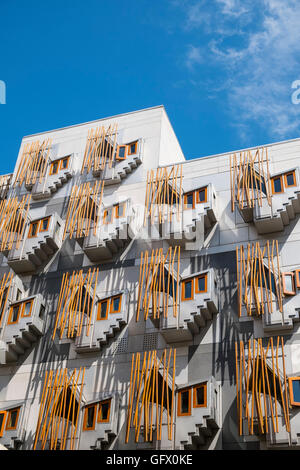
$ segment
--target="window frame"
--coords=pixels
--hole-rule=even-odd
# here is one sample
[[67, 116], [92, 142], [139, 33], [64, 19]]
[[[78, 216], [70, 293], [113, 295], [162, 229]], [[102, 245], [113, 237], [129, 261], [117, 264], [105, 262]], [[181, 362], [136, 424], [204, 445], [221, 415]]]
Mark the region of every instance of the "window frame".
[[[113, 223], [114, 215], [114, 211], [113, 207], [109, 207], [109, 208], [104, 209], [103, 219], [103, 223], [104, 225], [108, 225], [112, 223]], [[107, 221], [107, 216], [110, 209], [111, 211], [111, 220], [109, 221]]]
[[300, 401], [298, 402], [294, 401], [294, 400], [293, 381], [297, 380], [300, 381], [300, 377], [298, 376], [294, 376], [292, 377], [288, 377], [289, 390], [290, 404], [293, 406], [300, 406]]
[[[11, 325], [16, 324], [19, 322], [21, 311], [22, 306], [22, 302], [20, 302], [18, 303], [12, 304], [10, 307], [7, 321], [7, 325]], [[15, 321], [11, 321], [13, 311], [17, 306], [18, 308], [18, 313], [17, 320]]]
[[[296, 293], [295, 283], [295, 279], [294, 272], [283, 272], [280, 274], [282, 274], [283, 292], [286, 295], [295, 295]], [[293, 291], [289, 291], [286, 289], [285, 278], [288, 275], [292, 277], [292, 281]]]
[[[105, 299], [103, 299], [98, 302], [97, 313], [97, 321], [102, 321], [107, 319], [108, 317], [109, 307], [110, 301], [109, 303], [109, 298]], [[100, 315], [101, 308], [100, 306], [105, 303], [106, 301], [106, 314], [105, 318], [101, 318]]]
[[5, 429], [7, 417], [7, 411], [5, 410], [0, 410], [0, 415], [4, 415], [2, 423], [0, 430], [0, 438], [2, 437]]
[[[284, 191], [284, 184], [282, 174], [274, 176], [271, 178], [272, 194], [282, 194]], [[275, 192], [274, 180], [276, 179], [280, 179], [281, 185], [281, 191], [279, 191]]]
[[[127, 150], [127, 155], [136, 155], [138, 150], [138, 140], [136, 141], [134, 141], [128, 144], [127, 145], [128, 149]], [[135, 152], [131, 152], [130, 149], [130, 147], [133, 145], [135, 145]]]
[[[207, 273], [203, 273], [205, 274], [201, 274], [195, 277], [195, 294], [197, 294], [206, 293], [207, 291]], [[200, 278], [204, 278], [205, 280], [205, 286], [204, 290], [199, 290], [198, 287], [198, 279]]]
[[[9, 410], [7, 410], [7, 417], [5, 430], [15, 430], [17, 428], [19, 417], [21, 407], [19, 406], [20, 407], [16, 407]], [[12, 428], [12, 426], [9, 426], [9, 422], [12, 411], [13, 412], [16, 411], [17, 411], [17, 415], [15, 424]]]
[[[59, 171], [68, 169], [70, 156], [66, 156], [55, 160], [51, 162], [50, 166], [49, 175], [55, 175], [59, 173]], [[55, 172], [53, 172], [53, 167], [56, 163], [57, 165], [57, 171]], [[67, 161], [67, 165], [64, 169], [63, 166], [63, 161]]]
[[[116, 156], [116, 160], [122, 161], [126, 160], [127, 154], [129, 153], [127, 153], [128, 151], [127, 144], [120, 144], [122, 145], [118, 145], [117, 150]], [[125, 149], [124, 153], [124, 157], [120, 157], [119, 155], [119, 151], [123, 146]]]
[[[38, 233], [43, 232], [45, 232], [49, 230], [49, 228], [50, 220], [51, 216], [46, 216], [48, 217], [42, 217], [44, 218], [40, 219], [40, 224]], [[46, 229], [42, 229], [42, 224], [44, 220], [47, 220], [47, 225]]]
[[[207, 382], [203, 382], [203, 383], [193, 386], [193, 408], [203, 408], [207, 407]], [[197, 404], [197, 389], [200, 388], [204, 388], [204, 404]]]
[[[90, 431], [95, 430], [95, 426], [97, 415], [97, 403], [92, 403], [94, 404], [86, 405], [84, 411], [83, 427], [83, 431]], [[93, 424], [92, 427], [87, 427], [88, 415], [88, 409], [91, 409], [89, 408], [94, 408]]]
[[[183, 203], [184, 209], [184, 210], [188, 210], [195, 209], [195, 191], [189, 191], [183, 195], [183, 199], [184, 205]], [[192, 207], [188, 207], [187, 203], [187, 199], [191, 194], [193, 198]]]
[[[295, 187], [297, 185], [296, 181], [296, 177], [295, 170], [292, 170], [287, 172], [283, 174], [285, 188]], [[293, 178], [294, 184], [290, 185], [287, 184], [287, 176], [292, 174], [293, 176]]]
[[[110, 304], [109, 313], [111, 314], [120, 313], [122, 304], [122, 294], [117, 294], [119, 295], [116, 295], [110, 298]], [[118, 297], [120, 298], [119, 305], [119, 307], [117, 311], [112, 310], [113, 306], [113, 300]]]
[[[207, 202], [207, 186], [203, 187], [202, 187], [196, 190], [196, 204], [202, 204]], [[199, 195], [200, 191], [205, 191], [205, 199], [204, 201], [200, 201]]]
[[[188, 387], [184, 389], [178, 391], [177, 404], [177, 415], [180, 416], [191, 416], [192, 412], [192, 387]], [[181, 408], [182, 403], [181, 402], [181, 394], [185, 392], [189, 392], [188, 399], [188, 404], [189, 404], [188, 408], [188, 412], [184, 413], [182, 413]]]
[[[190, 278], [182, 280], [182, 281], [181, 300], [184, 301], [193, 300], [194, 298], [194, 277]], [[186, 297], [185, 294], [185, 285], [187, 282], [191, 282], [191, 297]]]
[[[31, 317], [33, 306], [33, 300], [35, 299], [32, 299], [28, 300], [24, 300], [23, 303], [21, 314], [21, 318], [27, 318]], [[30, 303], [30, 308], [29, 313], [28, 315], [24, 315], [25, 309], [25, 305], [27, 304]]]
[[[110, 398], [108, 399], [103, 400], [98, 403], [97, 421], [97, 423], [109, 423], [110, 421], [111, 407], [111, 403], [112, 399]], [[109, 403], [109, 406], [107, 419], [100, 419], [100, 417], [101, 405], [108, 403]]]
[[[118, 219], [124, 217], [126, 213], [126, 203], [125, 201], [115, 205], [114, 208], [114, 218]], [[120, 215], [118, 215], [118, 207], [119, 209], [122, 205], [122, 214]]]
[[[49, 229], [49, 227], [51, 216], [45, 216], [47, 217], [43, 217], [40, 219], [34, 220], [30, 222], [28, 236], [28, 238], [36, 238], [40, 232], [47, 232]], [[37, 230], [35, 234], [36, 235], [32, 235], [32, 228], [36, 223], [37, 225]], [[48, 220], [46, 229], [41, 229], [42, 225], [42, 224], [44, 220]]]
[[296, 288], [300, 288], [300, 269], [296, 269], [295, 272], [295, 286]]

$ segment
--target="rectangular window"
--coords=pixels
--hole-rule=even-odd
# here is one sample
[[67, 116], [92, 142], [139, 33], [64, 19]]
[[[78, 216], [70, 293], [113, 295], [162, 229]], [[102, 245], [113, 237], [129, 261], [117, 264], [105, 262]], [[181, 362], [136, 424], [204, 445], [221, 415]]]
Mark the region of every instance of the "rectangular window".
[[283, 287], [283, 293], [286, 295], [295, 295], [295, 288], [294, 273], [292, 272], [284, 272], [286, 273], [282, 273]]
[[113, 217], [113, 209], [111, 208], [109, 208], [104, 210], [103, 222], [104, 224], [108, 224], [112, 223]]
[[300, 288], [300, 269], [299, 269], [295, 270], [295, 271], [296, 287], [299, 288]]
[[207, 274], [203, 274], [195, 278], [195, 292], [196, 294], [200, 293], [204, 293], [207, 292]]
[[7, 419], [6, 430], [13, 430], [17, 428], [18, 420], [20, 409], [20, 407], [16, 408], [15, 408], [8, 411], [8, 415]]
[[23, 305], [21, 317], [30, 317], [31, 315], [32, 308], [33, 304], [33, 300], [29, 300], [31, 301], [24, 302]]
[[68, 168], [69, 162], [69, 157], [65, 157], [67, 158], [63, 158], [61, 161], [60, 168], [61, 169], [63, 170]]
[[138, 142], [136, 141], [134, 142], [133, 142], [127, 145], [128, 149], [128, 155], [133, 155], [137, 153], [137, 146]]
[[46, 217], [46, 218], [41, 219], [39, 229], [40, 232], [43, 232], [48, 230], [50, 219], [50, 217]]
[[29, 233], [28, 236], [30, 238], [36, 237], [38, 232], [38, 228], [39, 222], [31, 222], [29, 229]]
[[291, 171], [284, 174], [284, 180], [286, 188], [296, 186], [296, 180], [295, 171]]
[[22, 304], [18, 304], [10, 307], [9, 315], [8, 319], [7, 324], [14, 324], [18, 322], [21, 309]]
[[205, 188], [198, 189], [196, 192], [196, 204], [203, 203], [207, 202], [207, 187], [203, 187]]
[[0, 436], [1, 438], [3, 436], [3, 432], [5, 427], [6, 416], [7, 412], [5, 411], [0, 411]]
[[118, 160], [125, 160], [127, 155], [127, 145], [119, 145], [117, 149], [117, 153], [116, 158]]
[[121, 309], [121, 299], [122, 295], [117, 295], [119, 296], [112, 297], [110, 301], [110, 313], [119, 313]]
[[190, 279], [182, 282], [182, 301], [194, 299], [193, 286], [194, 279]]
[[290, 401], [291, 405], [296, 406], [300, 406], [300, 377], [289, 377], [288, 382], [289, 380], [289, 387]]
[[126, 205], [125, 202], [123, 203], [117, 204], [115, 207], [115, 217], [117, 218], [124, 217], [125, 215], [125, 209]]
[[198, 385], [193, 388], [193, 406], [194, 408], [205, 407], [207, 406], [207, 385], [208, 384], [204, 383]]
[[178, 416], [187, 416], [191, 415], [191, 388], [183, 390], [181, 390], [178, 394]]
[[280, 175], [272, 178], [271, 177], [272, 189], [273, 194], [282, 193], [283, 191], [283, 187], [282, 176]]
[[57, 161], [53, 162], [52, 162], [50, 166], [50, 175], [53, 175], [58, 173], [59, 166], [59, 162]]
[[97, 320], [104, 320], [108, 318], [108, 308], [109, 300], [105, 299], [107, 300], [104, 300], [100, 301], [98, 305]]
[[109, 400], [105, 400], [99, 403], [98, 414], [97, 422], [100, 423], [105, 423], [109, 422], [110, 418], [110, 411], [111, 403], [111, 399], [107, 399]]
[[83, 431], [89, 430], [93, 430], [95, 429], [96, 409], [97, 404], [93, 404], [85, 407], [84, 419], [83, 424]]
[[195, 193], [193, 192], [188, 193], [184, 194], [184, 209], [194, 209], [195, 207]]
[[48, 231], [50, 220], [51, 217], [49, 216], [44, 218], [43, 218], [30, 223], [29, 230], [28, 238], [33, 238], [37, 236], [39, 232], [43, 232]]
[[51, 163], [50, 168], [49, 174], [52, 175], [57, 174], [58, 172], [58, 171], [67, 169], [69, 164], [69, 159], [70, 157], [68, 156], [54, 161]]

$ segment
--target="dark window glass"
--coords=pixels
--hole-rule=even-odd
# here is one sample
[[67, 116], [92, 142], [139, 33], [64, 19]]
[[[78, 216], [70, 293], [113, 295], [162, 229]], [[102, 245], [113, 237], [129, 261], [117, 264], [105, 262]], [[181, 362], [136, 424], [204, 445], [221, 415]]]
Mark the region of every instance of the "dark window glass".
[[196, 405], [201, 406], [199, 405], [204, 405], [205, 401], [205, 387], [203, 386], [201, 386], [196, 388]]
[[52, 164], [52, 174], [56, 174], [58, 170], [58, 162], [56, 162]]
[[119, 296], [112, 299], [112, 304], [111, 311], [114, 312], [118, 312], [119, 310], [121, 297], [120, 298]]
[[26, 302], [25, 305], [23, 315], [24, 317], [29, 316], [30, 316], [31, 304], [31, 302]]
[[205, 286], [206, 288], [205, 284], [206, 284], [205, 280], [205, 276], [200, 276], [202, 277], [198, 277], [197, 280], [198, 291], [205, 291]]
[[132, 143], [131, 145], [130, 143], [129, 149], [129, 153], [131, 154], [135, 154], [136, 152], [136, 147], [137, 147], [136, 143]]
[[19, 409], [14, 409], [16, 410], [11, 410], [9, 413], [8, 421], [7, 426], [9, 428], [15, 428], [17, 424], [18, 413]]
[[92, 428], [94, 424], [95, 408], [95, 406], [94, 406], [87, 408], [87, 416], [86, 427], [88, 428]]
[[288, 173], [290, 174], [286, 174], [286, 182], [287, 186], [293, 186], [295, 185], [294, 174], [295, 173]]
[[191, 193], [186, 195], [186, 207], [191, 208], [193, 208], [193, 203], [194, 197], [193, 193]]
[[66, 169], [68, 166], [68, 159], [63, 159], [61, 165], [63, 169]]
[[42, 319], [44, 318], [45, 311], [45, 307], [42, 305], [41, 305], [39, 314], [39, 318]]
[[19, 313], [19, 305], [15, 306], [14, 305], [13, 310], [11, 316], [10, 322], [12, 323], [17, 322]]
[[37, 233], [38, 223], [36, 222], [34, 223], [32, 223], [31, 228], [31, 236], [34, 237]]
[[41, 225], [41, 230], [43, 231], [47, 230], [48, 226], [49, 219], [47, 218], [45, 219], [43, 219]]
[[109, 301], [105, 301], [101, 303], [100, 306], [99, 318], [101, 319], [105, 319], [106, 318], [107, 308], [107, 302]]
[[201, 202], [205, 202], [206, 197], [205, 199], [206, 192], [204, 188], [203, 190], [199, 190], [198, 193], [198, 201]]
[[4, 413], [0, 413], [0, 431], [2, 428], [4, 417]]
[[110, 405], [110, 403], [108, 402], [98, 405], [100, 406], [99, 415], [99, 421], [106, 421], [108, 418], [109, 411]]
[[282, 192], [282, 182], [281, 177], [277, 177], [273, 179], [274, 191], [276, 193]]
[[192, 281], [190, 280], [191, 281], [186, 281], [184, 285], [185, 293], [184, 297], [187, 298], [187, 299], [192, 297]]
[[19, 300], [21, 300], [22, 294], [21, 290], [19, 289], [17, 289], [17, 294], [16, 298], [17, 302]]
[[293, 396], [294, 402], [299, 402], [300, 404], [300, 380], [293, 380], [292, 384], [293, 388]]
[[4, 290], [1, 302], [0, 309], [0, 318], [1, 318], [3, 311], [7, 295], [8, 291], [8, 288], [4, 288], [6, 289]]
[[119, 148], [119, 152], [118, 154], [119, 158], [123, 159], [124, 157], [125, 159], [125, 151], [126, 147], [124, 146], [120, 147]]
[[183, 391], [185, 392], [181, 392], [181, 412], [182, 414], [190, 412], [189, 411], [189, 398], [190, 396], [189, 391]]

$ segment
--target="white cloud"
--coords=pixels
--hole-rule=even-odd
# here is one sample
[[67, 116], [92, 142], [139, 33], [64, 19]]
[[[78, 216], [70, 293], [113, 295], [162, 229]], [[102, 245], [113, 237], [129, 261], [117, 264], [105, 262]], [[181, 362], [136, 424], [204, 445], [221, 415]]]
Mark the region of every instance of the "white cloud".
[[203, 57], [201, 51], [199, 47], [194, 47], [193, 45], [189, 45], [188, 48], [186, 56], [186, 64], [189, 69], [191, 69], [197, 64], [201, 64], [203, 61]]

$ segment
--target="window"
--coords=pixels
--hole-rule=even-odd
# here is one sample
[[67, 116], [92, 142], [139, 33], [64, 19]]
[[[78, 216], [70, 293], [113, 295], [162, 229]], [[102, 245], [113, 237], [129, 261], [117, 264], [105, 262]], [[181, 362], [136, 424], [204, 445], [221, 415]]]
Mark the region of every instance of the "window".
[[299, 288], [300, 288], [300, 269], [298, 269], [295, 271], [296, 287]]
[[20, 410], [20, 407], [16, 408], [15, 408], [8, 411], [8, 415], [7, 419], [6, 430], [12, 430], [17, 428], [18, 419]]
[[5, 426], [6, 416], [7, 412], [5, 411], [0, 411], [0, 437], [4, 436], [3, 435], [4, 428]]
[[53, 175], [58, 173], [58, 171], [67, 169], [69, 164], [69, 160], [70, 156], [66, 157], [53, 161], [50, 166], [50, 175]]
[[273, 194], [282, 193], [283, 191], [283, 187], [282, 176], [280, 175], [272, 178], [271, 177], [272, 189]]
[[110, 304], [110, 313], [119, 313], [121, 309], [121, 295], [119, 295], [112, 298], [111, 297]]
[[18, 322], [20, 313], [20, 305], [14, 305], [16, 306], [12, 306], [10, 309], [8, 321], [7, 323], [9, 324], [13, 324]]
[[205, 407], [207, 406], [207, 384], [205, 383], [201, 384], [200, 384], [194, 387], [193, 392], [193, 406], [194, 408]]
[[18, 322], [20, 317], [30, 317], [31, 315], [33, 304], [33, 299], [31, 299], [31, 300], [12, 305], [10, 308], [9, 313], [8, 320], [7, 324], [14, 324]]
[[118, 160], [125, 160], [127, 155], [127, 145], [119, 145], [117, 149], [117, 153], [116, 158]]
[[103, 218], [103, 222], [104, 224], [108, 224], [112, 223], [113, 217], [113, 213], [112, 208], [107, 208], [109, 209], [105, 209]]
[[189, 389], [181, 390], [178, 395], [178, 416], [187, 416], [191, 415], [191, 393], [192, 389], [190, 387]]
[[290, 401], [291, 405], [296, 406], [300, 406], [300, 377], [291, 377], [288, 379], [289, 383], [289, 387]]
[[45, 311], [45, 307], [42, 305], [41, 305], [39, 313], [39, 318], [43, 320], [44, 318]]
[[108, 312], [109, 300], [101, 300], [98, 305], [97, 320], [104, 320], [108, 318]]
[[117, 204], [115, 207], [115, 217], [117, 218], [124, 217], [125, 215], [125, 203], [120, 203], [122, 204]]
[[21, 317], [29, 317], [31, 316], [31, 312], [33, 304], [32, 300], [30, 301], [25, 302], [23, 307]]
[[29, 238], [33, 238], [37, 236], [39, 232], [43, 232], [48, 231], [50, 220], [51, 217], [49, 216], [30, 223], [28, 236]]
[[193, 192], [188, 193], [184, 194], [184, 209], [194, 209], [195, 205], [195, 193]]
[[127, 145], [128, 149], [128, 155], [132, 155], [137, 153], [137, 146], [138, 142], [136, 141], [131, 143]]
[[195, 293], [202, 293], [207, 292], [207, 274], [203, 274], [195, 278]]
[[94, 430], [95, 428], [96, 410], [97, 404], [93, 404], [85, 407], [84, 419], [83, 426], [83, 431], [90, 430]]
[[284, 174], [284, 178], [285, 186], [287, 187], [291, 187], [296, 186], [296, 182], [295, 171], [292, 171]]
[[109, 400], [105, 400], [99, 403], [98, 414], [97, 422], [99, 423], [104, 422], [102, 423], [109, 422], [110, 416], [111, 399], [107, 399]]
[[104, 210], [103, 221], [104, 224], [108, 224], [112, 223], [114, 218], [118, 219], [116, 218], [124, 217], [126, 212], [126, 204], [125, 202], [114, 205], [113, 207], [108, 208]]
[[196, 191], [196, 203], [203, 203], [207, 202], [207, 187], [203, 187], [205, 188], [201, 188]]
[[193, 279], [188, 279], [190, 280], [183, 281], [182, 288], [182, 299], [183, 301], [188, 300], [190, 300], [194, 298], [193, 291]]
[[295, 295], [295, 290], [294, 273], [290, 272], [284, 272], [286, 273], [282, 273], [283, 287], [283, 293], [286, 295]]

